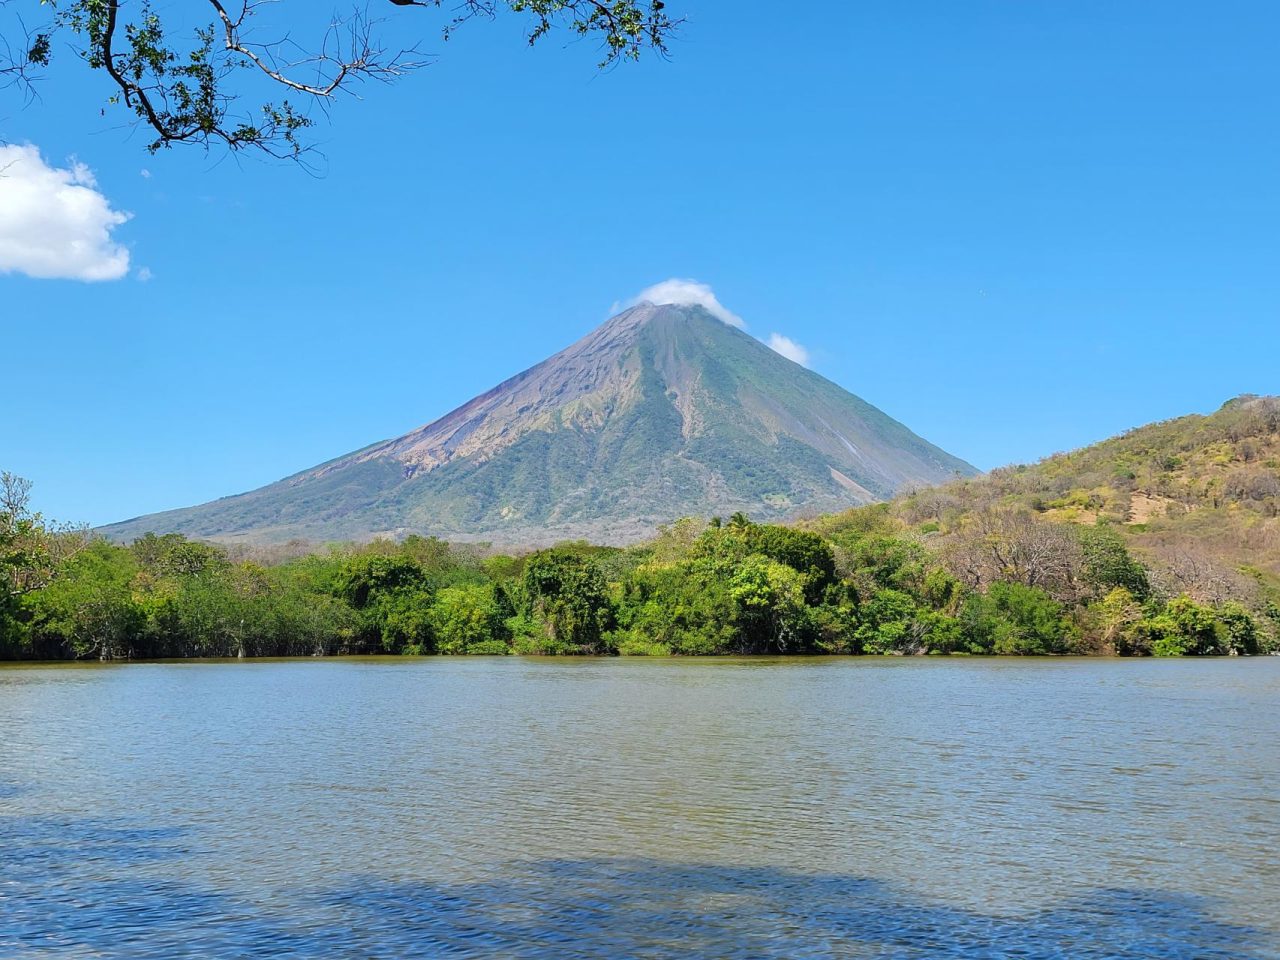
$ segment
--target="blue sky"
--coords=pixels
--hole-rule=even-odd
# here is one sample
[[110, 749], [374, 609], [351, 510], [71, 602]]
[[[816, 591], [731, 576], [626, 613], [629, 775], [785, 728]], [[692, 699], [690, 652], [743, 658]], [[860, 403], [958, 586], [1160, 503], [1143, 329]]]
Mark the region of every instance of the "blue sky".
[[0, 140], [36, 146], [47, 165], [86, 164], [112, 208], [132, 215], [113, 235], [130, 253], [126, 278], [93, 283], [0, 274], [0, 465], [35, 481], [37, 506], [55, 517], [101, 523], [242, 491], [427, 421], [578, 338], [642, 288], [672, 276], [700, 279], [761, 338], [776, 331], [807, 347], [813, 368], [984, 469], [1072, 448], [1150, 420], [1212, 409], [1239, 392], [1280, 392], [1280, 59], [1274, 54], [1280, 9], [1275, 3], [931, 2], [779, 5], [751, 0], [670, 0], [669, 9], [689, 15], [668, 63], [653, 59], [597, 74], [598, 50], [556, 37], [529, 51], [514, 18], [470, 25], [446, 44], [435, 40], [430, 14], [415, 18], [438, 62], [393, 87], [368, 88], [320, 127], [325, 174], [177, 149], [152, 158], [103, 103], [105, 88], [73, 71], [42, 86], [42, 101], [26, 109], [10, 95], [0, 116]]

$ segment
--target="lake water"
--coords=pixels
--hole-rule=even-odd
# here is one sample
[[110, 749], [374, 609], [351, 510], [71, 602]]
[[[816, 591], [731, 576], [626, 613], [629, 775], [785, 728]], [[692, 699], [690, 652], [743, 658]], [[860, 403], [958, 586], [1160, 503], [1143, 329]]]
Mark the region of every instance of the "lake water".
[[829, 659], [737, 661], [373, 659], [316, 661], [15, 667], [0, 668], [0, 957], [600, 958], [1057, 957], [1280, 957], [1280, 659], [1195, 661]]

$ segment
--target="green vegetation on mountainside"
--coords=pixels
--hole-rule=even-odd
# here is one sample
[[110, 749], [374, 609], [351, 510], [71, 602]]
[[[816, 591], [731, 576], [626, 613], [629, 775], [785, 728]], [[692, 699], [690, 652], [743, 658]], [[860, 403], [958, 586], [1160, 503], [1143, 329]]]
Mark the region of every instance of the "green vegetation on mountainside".
[[582, 537], [614, 543], [636, 542], [679, 517], [747, 512], [760, 519], [780, 520], [801, 511], [834, 510], [892, 495], [897, 490], [971, 474], [973, 468], [923, 440], [884, 413], [697, 308], [644, 306], [622, 314], [573, 346], [421, 429], [243, 495], [113, 525], [104, 532], [125, 542], [152, 530], [227, 541], [351, 540], [412, 533], [522, 545]]

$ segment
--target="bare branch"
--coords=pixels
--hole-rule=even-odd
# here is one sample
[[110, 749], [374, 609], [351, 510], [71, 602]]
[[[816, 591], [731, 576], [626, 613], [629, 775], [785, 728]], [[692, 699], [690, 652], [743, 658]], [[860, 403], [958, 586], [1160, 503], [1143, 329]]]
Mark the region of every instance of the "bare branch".
[[[331, 24], [318, 54], [285, 64], [279, 63], [273, 51], [291, 41], [287, 38], [270, 44], [252, 44], [244, 38], [241, 29], [257, 4], [243, 3], [240, 14], [234, 19], [220, 0], [208, 0], [222, 22], [226, 50], [242, 57], [274, 81], [296, 91], [318, 98], [329, 98], [336, 94], [347, 80], [359, 78], [393, 79], [422, 66], [426, 62], [407, 59], [415, 50], [403, 50], [391, 56], [372, 40], [372, 28], [378, 23], [357, 9], [348, 21], [336, 20]], [[305, 83], [287, 75], [286, 70], [307, 64], [330, 68], [327, 81], [319, 84]], [[349, 38], [346, 54], [342, 53], [341, 38], [345, 26]], [[330, 55], [329, 48], [336, 41], [339, 51]]]

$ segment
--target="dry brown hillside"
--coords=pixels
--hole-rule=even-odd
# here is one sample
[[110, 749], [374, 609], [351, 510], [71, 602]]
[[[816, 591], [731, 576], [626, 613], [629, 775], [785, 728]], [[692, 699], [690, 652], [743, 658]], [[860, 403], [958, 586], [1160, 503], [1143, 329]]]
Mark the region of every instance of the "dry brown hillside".
[[1051, 525], [1106, 525], [1121, 532], [1132, 549], [1170, 592], [1185, 593], [1212, 602], [1235, 597], [1256, 604], [1280, 599], [1280, 397], [1241, 396], [1209, 415], [1192, 415], [1141, 427], [1078, 451], [1054, 455], [1036, 464], [1001, 468], [983, 476], [912, 494], [894, 501], [892, 512], [923, 535], [948, 541], [972, 534], [993, 514], [1021, 514]]

